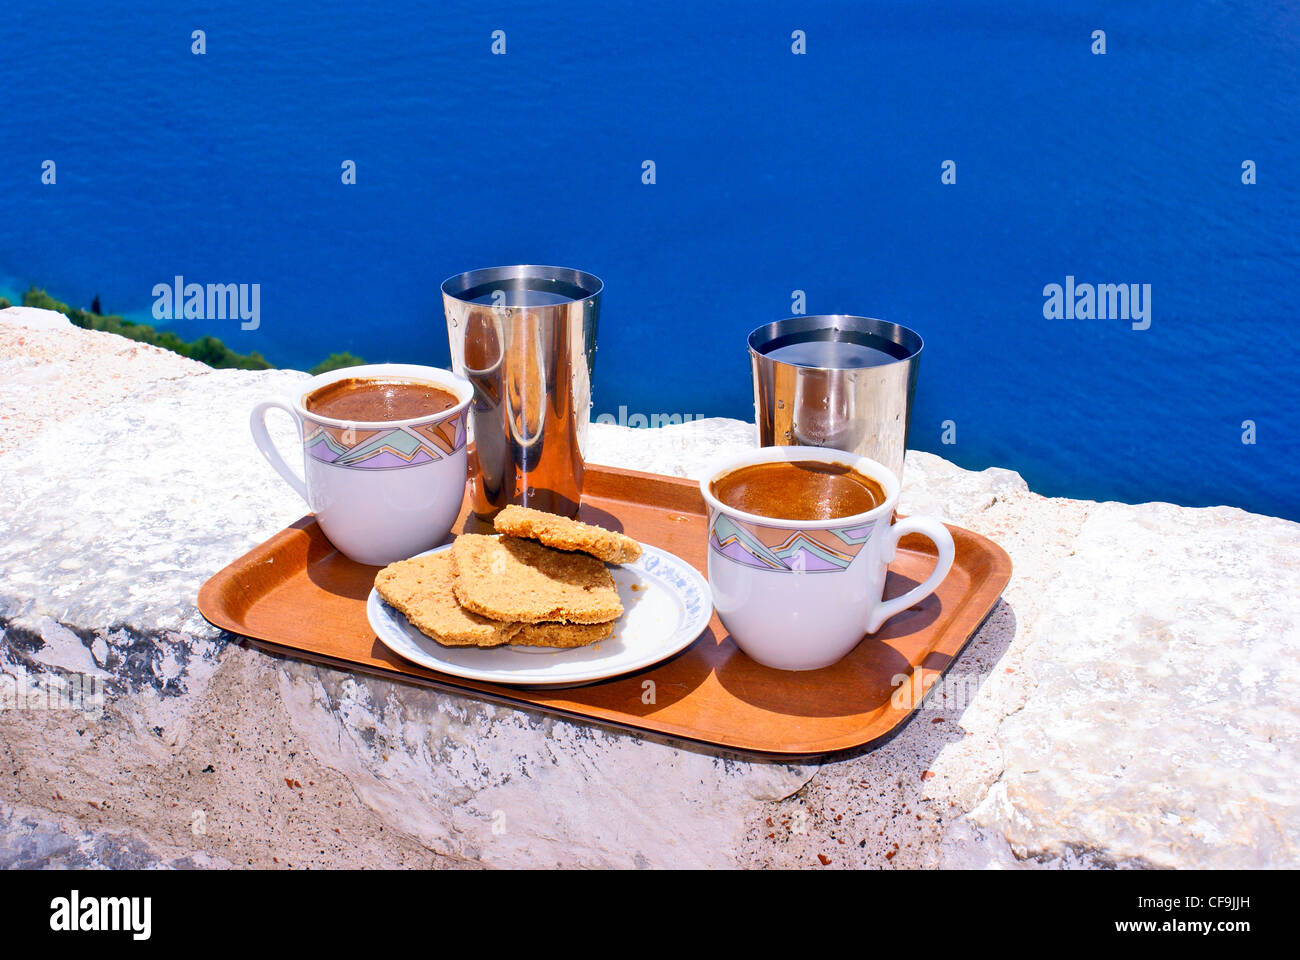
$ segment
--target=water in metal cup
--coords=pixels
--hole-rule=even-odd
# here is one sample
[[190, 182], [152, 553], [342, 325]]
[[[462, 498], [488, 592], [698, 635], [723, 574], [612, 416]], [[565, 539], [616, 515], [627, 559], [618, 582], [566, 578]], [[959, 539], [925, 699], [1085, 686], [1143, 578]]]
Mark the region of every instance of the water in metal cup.
[[527, 265], [476, 269], [444, 280], [442, 290], [453, 369], [472, 383], [475, 395], [470, 410], [469, 488], [473, 513], [487, 518], [512, 502], [568, 516], [576, 515], [582, 492], [585, 443], [589, 419], [598, 307], [603, 282], [591, 274], [567, 268]]
[[914, 331], [894, 323], [848, 315], [797, 316], [758, 327], [748, 337], [754, 383], [755, 409], [761, 446], [788, 445], [831, 447], [874, 459], [901, 477], [922, 340]]

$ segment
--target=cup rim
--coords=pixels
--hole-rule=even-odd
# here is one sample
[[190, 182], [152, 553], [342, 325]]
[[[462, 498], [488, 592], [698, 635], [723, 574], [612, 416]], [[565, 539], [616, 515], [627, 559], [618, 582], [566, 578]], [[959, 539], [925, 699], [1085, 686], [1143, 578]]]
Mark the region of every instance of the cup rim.
[[[837, 448], [789, 445], [761, 447], [719, 462], [699, 484], [702, 496], [709, 507], [731, 518], [780, 529], [828, 529], [861, 525], [892, 514], [900, 494], [900, 481], [893, 471], [878, 461]], [[823, 520], [797, 520], [773, 518], [745, 512], [724, 504], [713, 495], [708, 487], [719, 477], [738, 468], [757, 464], [794, 460], [809, 460], [846, 465], [867, 475], [881, 484], [886, 494], [884, 502], [871, 510], [856, 514]]]
[[815, 370], [838, 370], [852, 371], [872, 368], [856, 367], [813, 367], [800, 364], [792, 364], [774, 358], [759, 348], [759, 344], [771, 341], [778, 328], [787, 325], [797, 328], [789, 333], [808, 333], [820, 330], [838, 330], [842, 328], [870, 327], [869, 333], [887, 339], [909, 349], [908, 355], [877, 366], [912, 363], [918, 361], [924, 349], [924, 340], [916, 330], [896, 322], [852, 314], [818, 314], [814, 315], [798, 315], [758, 325], [747, 336], [746, 342], [751, 359], [764, 359], [769, 363]]
[[[443, 296], [462, 303], [473, 303], [463, 297], [464, 293], [491, 280], [520, 279], [560, 279], [589, 291], [584, 296], [568, 299], [565, 303], [584, 303], [598, 298], [603, 291], [603, 281], [595, 275], [576, 268], [534, 264], [517, 264], [477, 268], [452, 275], [444, 280], [440, 286]], [[540, 305], [534, 309], [566, 304]]]
[[[398, 363], [375, 363], [341, 368], [316, 375], [296, 387], [291, 399], [296, 413], [301, 417], [323, 425], [362, 430], [378, 430], [422, 425], [452, 418], [465, 410], [473, 398], [473, 387], [470, 381], [452, 372], [441, 368], [423, 365]], [[460, 401], [454, 406], [439, 412], [412, 418], [379, 421], [349, 420], [328, 417], [308, 410], [305, 405], [306, 397], [319, 388], [342, 379], [375, 377], [396, 376], [430, 381], [453, 391]]]

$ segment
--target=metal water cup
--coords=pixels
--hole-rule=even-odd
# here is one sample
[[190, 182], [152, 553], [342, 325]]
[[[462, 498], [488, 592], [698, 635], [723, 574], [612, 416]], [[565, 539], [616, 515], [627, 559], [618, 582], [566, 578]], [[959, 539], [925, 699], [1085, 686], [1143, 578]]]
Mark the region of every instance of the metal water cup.
[[[753, 373], [756, 418], [761, 446], [798, 445], [836, 448], [876, 460], [901, 478], [906, 448], [911, 406], [923, 342], [919, 335], [904, 326], [875, 319], [845, 315], [796, 316], [758, 327], [747, 338]], [[784, 345], [819, 343], [857, 343], [887, 352], [892, 358], [870, 366], [813, 365], [783, 362], [768, 355]]]
[[582, 492], [585, 444], [589, 420], [599, 297], [604, 285], [596, 276], [574, 269], [546, 266], [525, 265], [477, 269], [444, 280], [442, 290], [453, 369], [472, 383], [475, 395], [469, 409], [470, 438], [468, 480], [473, 513], [487, 519], [509, 504], [519, 504], [567, 516], [576, 516]]

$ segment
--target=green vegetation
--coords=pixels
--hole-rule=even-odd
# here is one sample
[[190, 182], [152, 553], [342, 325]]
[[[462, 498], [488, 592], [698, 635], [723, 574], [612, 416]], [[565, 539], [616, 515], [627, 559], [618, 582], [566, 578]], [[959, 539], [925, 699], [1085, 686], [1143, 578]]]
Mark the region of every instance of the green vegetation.
[[12, 306], [11, 302], [6, 298], [0, 296], [0, 309], [6, 309]]
[[[23, 305], [56, 311], [67, 316], [72, 323], [83, 328], [108, 332], [165, 349], [216, 368], [232, 368], [252, 370], [271, 369], [272, 365], [259, 353], [240, 354], [232, 350], [216, 337], [206, 336], [190, 342], [185, 341], [170, 331], [157, 331], [151, 325], [135, 323], [119, 315], [101, 315], [57, 301], [43, 290], [31, 286], [23, 296]], [[364, 360], [349, 353], [334, 354], [311, 370], [313, 374], [343, 367], [363, 364]], [[10, 306], [7, 300], [0, 298], [0, 309]]]
[[311, 368], [308, 372], [313, 376], [338, 369], [348, 367], [362, 365], [366, 362], [362, 359], [348, 352], [333, 353], [325, 360]]
[[170, 331], [157, 331], [151, 326], [130, 321], [119, 315], [99, 315], [56, 300], [40, 289], [31, 286], [23, 296], [24, 306], [53, 310], [63, 314], [79, 327], [113, 333], [130, 339], [160, 347], [204, 363], [215, 368], [233, 368], [255, 370], [271, 368], [271, 364], [257, 352], [244, 355], [236, 353], [215, 337], [207, 336], [188, 343]]

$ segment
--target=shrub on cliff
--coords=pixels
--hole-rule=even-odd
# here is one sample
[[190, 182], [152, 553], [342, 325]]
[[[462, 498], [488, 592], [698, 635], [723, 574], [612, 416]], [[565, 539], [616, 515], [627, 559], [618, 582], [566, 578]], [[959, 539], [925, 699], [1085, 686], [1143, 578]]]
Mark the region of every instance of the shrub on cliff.
[[240, 354], [232, 350], [216, 337], [206, 336], [192, 342], [186, 342], [170, 331], [158, 331], [146, 324], [138, 324], [119, 315], [101, 315], [57, 301], [43, 290], [32, 287], [23, 295], [24, 306], [53, 310], [66, 315], [72, 323], [83, 328], [108, 332], [153, 345], [199, 361], [215, 368], [270, 369], [271, 365], [260, 353]]
[[[250, 370], [272, 369], [272, 365], [257, 351], [240, 355], [214, 336], [204, 336], [188, 343], [171, 331], [159, 331], [149, 325], [137, 323], [118, 315], [105, 315], [74, 307], [57, 300], [41, 289], [30, 287], [23, 296], [23, 305], [60, 312], [74, 324], [83, 328], [113, 333], [136, 341], [150, 344], [193, 359], [215, 368], [232, 368]], [[340, 368], [365, 364], [363, 359], [347, 352], [333, 354], [310, 370], [313, 375]], [[0, 309], [11, 306], [8, 300], [0, 297]]]
[[312, 367], [308, 373], [316, 375], [338, 369], [365, 364], [365, 360], [348, 352], [332, 353], [327, 359]]

